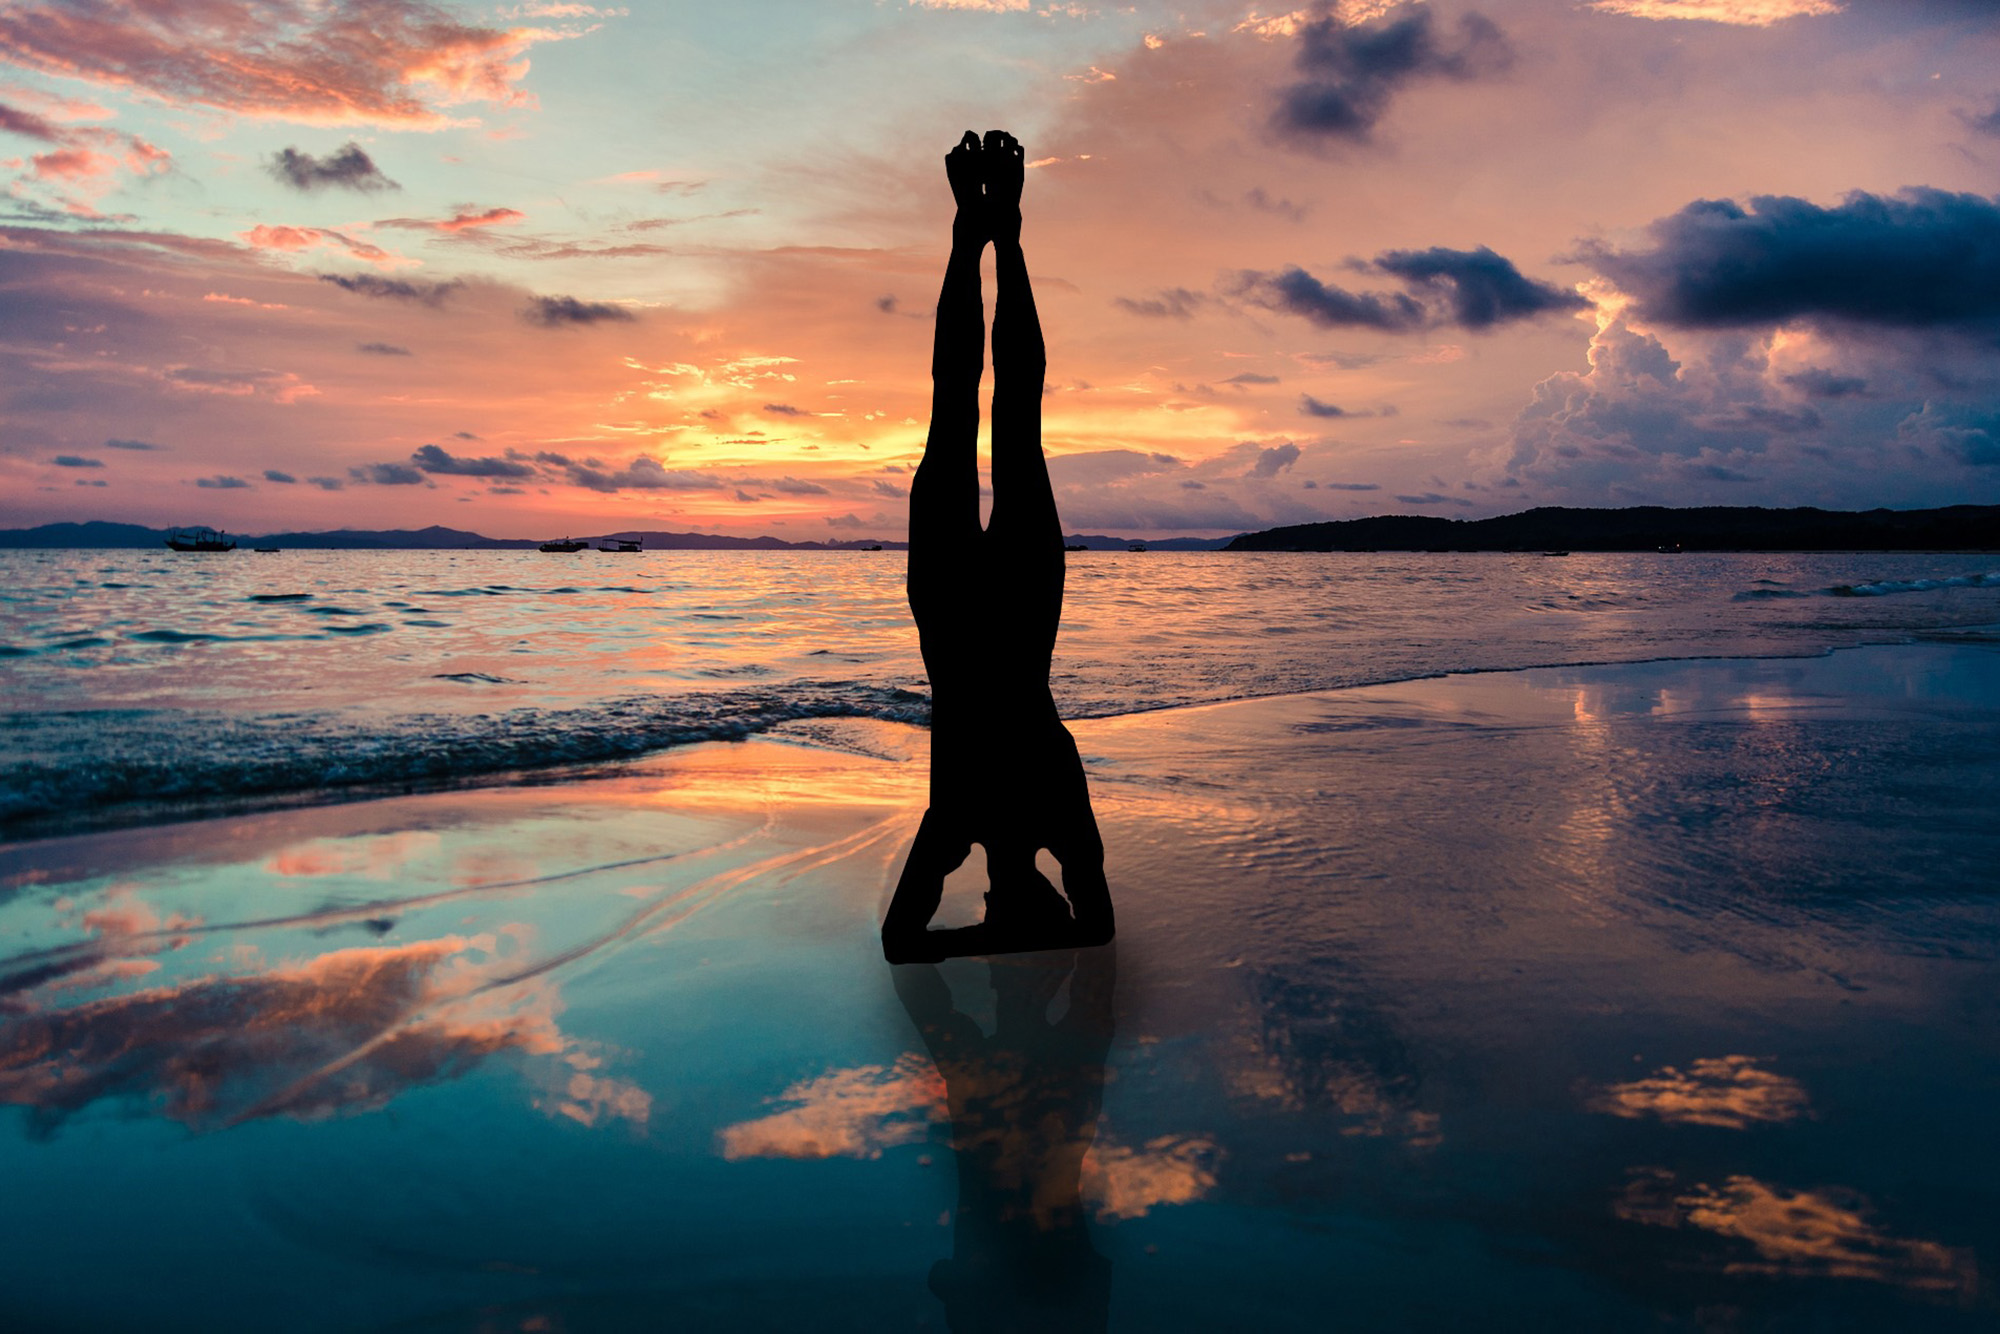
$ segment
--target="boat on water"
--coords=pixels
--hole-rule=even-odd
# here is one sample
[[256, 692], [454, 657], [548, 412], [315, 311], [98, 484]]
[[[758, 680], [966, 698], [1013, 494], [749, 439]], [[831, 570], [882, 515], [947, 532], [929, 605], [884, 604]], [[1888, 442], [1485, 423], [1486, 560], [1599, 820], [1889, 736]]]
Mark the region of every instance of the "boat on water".
[[172, 529], [164, 543], [175, 552], [226, 552], [236, 549], [236, 541], [228, 538], [222, 531], [204, 526]]
[[586, 548], [589, 544], [587, 540], [567, 538], [547, 541], [539, 545], [539, 550], [544, 553], [573, 553]]
[[1136, 542], [1128, 545], [1127, 551], [1135, 553], [1145, 553], [1148, 549], [1144, 542]]
[[598, 551], [608, 553], [640, 553], [642, 549], [641, 539], [606, 538], [601, 540], [597, 548]]
[[259, 554], [275, 554], [279, 552], [281, 548], [271, 547], [256, 547], [252, 550]]

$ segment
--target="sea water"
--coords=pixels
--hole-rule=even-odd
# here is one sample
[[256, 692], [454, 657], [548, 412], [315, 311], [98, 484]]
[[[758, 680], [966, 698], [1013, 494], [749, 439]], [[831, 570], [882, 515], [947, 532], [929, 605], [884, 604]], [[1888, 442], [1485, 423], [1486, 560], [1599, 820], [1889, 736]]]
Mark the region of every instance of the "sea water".
[[[521, 770], [609, 761], [695, 741], [743, 738], [796, 719], [857, 716], [923, 724], [929, 703], [898, 552], [300, 552], [199, 554], [119, 551], [0, 551], [0, 836], [197, 813], [206, 807], [411, 784], [463, 783]], [[1078, 718], [1484, 670], [1668, 658], [1804, 654], [2000, 624], [2000, 558], [1990, 554], [1817, 554], [1079, 553], [1071, 556], [1052, 687], [1065, 717]]]

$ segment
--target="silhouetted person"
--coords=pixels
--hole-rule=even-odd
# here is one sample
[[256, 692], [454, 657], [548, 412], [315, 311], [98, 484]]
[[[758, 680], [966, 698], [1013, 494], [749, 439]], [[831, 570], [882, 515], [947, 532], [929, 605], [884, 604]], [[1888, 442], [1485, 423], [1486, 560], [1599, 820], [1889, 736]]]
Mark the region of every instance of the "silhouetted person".
[[[1049, 1331], [1103, 1331], [1107, 1328], [1112, 1265], [1090, 1242], [1088, 1209], [1081, 1197], [1082, 1162], [1095, 1137], [1112, 1034], [1115, 949], [1099, 948], [988, 964], [997, 1003], [995, 1033], [990, 1037], [953, 1006], [950, 990], [934, 965], [896, 968], [896, 991], [929, 1049], [946, 1089], [959, 1186], [951, 1258], [935, 1263], [928, 1280], [956, 1334], [1010, 1334]], [[1048, 1021], [1048, 1007], [1067, 976], [1070, 980], [1069, 1010], [1056, 1024]]]
[[[1075, 742], [1059, 719], [1048, 685], [1065, 581], [1062, 534], [1041, 444], [1040, 406], [1047, 360], [1020, 241], [1024, 154], [1012, 136], [994, 130], [982, 143], [970, 130], [945, 161], [958, 209], [935, 323], [932, 424], [910, 494], [908, 592], [933, 697], [930, 802], [884, 923], [884, 952], [894, 961], [1103, 943], [1113, 936], [1113, 920], [1099, 836]], [[980, 527], [976, 447], [984, 342], [980, 257], [989, 240], [995, 246], [998, 286], [993, 331], [992, 516]], [[985, 848], [989, 880], [985, 919], [979, 926], [931, 933], [925, 929], [941, 899], [943, 879], [966, 860], [973, 842]], [[1043, 847], [1061, 864], [1066, 901], [1034, 865]]]

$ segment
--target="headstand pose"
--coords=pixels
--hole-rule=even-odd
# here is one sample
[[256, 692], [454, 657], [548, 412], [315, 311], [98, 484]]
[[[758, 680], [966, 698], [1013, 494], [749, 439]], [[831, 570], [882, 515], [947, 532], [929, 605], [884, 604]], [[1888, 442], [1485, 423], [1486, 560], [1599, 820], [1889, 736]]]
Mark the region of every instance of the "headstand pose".
[[[1012, 136], [994, 130], [982, 141], [969, 130], [945, 163], [958, 208], [935, 324], [933, 412], [925, 452], [911, 487], [908, 593], [933, 696], [931, 799], [884, 923], [884, 951], [892, 962], [1103, 943], [1113, 936], [1113, 919], [1099, 837], [1075, 743], [1059, 719], [1048, 685], [1065, 581], [1062, 534], [1041, 444], [1040, 404], [1047, 359], [1020, 242], [1024, 155]], [[987, 528], [980, 527], [976, 447], [985, 340], [979, 259], [988, 240], [995, 246], [998, 286], [993, 329], [992, 514]], [[947, 875], [965, 861], [974, 842], [985, 848], [990, 885], [982, 924], [955, 931], [926, 931]], [[1060, 862], [1067, 904], [1034, 864], [1044, 847]]]

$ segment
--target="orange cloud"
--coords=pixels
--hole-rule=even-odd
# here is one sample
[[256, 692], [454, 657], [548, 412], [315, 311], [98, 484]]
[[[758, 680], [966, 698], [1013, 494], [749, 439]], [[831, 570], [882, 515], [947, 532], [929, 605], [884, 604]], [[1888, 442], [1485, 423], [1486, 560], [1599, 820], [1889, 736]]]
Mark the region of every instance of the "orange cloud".
[[906, 1053], [891, 1066], [869, 1065], [834, 1071], [789, 1087], [771, 1102], [795, 1104], [768, 1116], [726, 1127], [718, 1136], [721, 1155], [730, 1160], [758, 1157], [817, 1159], [833, 1157], [877, 1158], [887, 1148], [924, 1139], [929, 1122], [946, 1119], [944, 1085], [930, 1061], [914, 1053]]
[[1685, 1073], [1669, 1065], [1647, 1079], [1607, 1086], [1588, 1099], [1590, 1109], [1633, 1120], [1650, 1115], [1672, 1124], [1692, 1124], [1741, 1129], [1755, 1122], [1782, 1123], [1809, 1113], [1806, 1091], [1794, 1080], [1757, 1068], [1749, 1056], [1730, 1055], [1694, 1061]]
[[527, 51], [538, 43], [580, 35], [585, 29], [561, 31], [543, 27], [489, 28], [462, 23], [426, 0], [385, 0], [307, 5], [273, 5], [244, 0], [161, 0], [142, 6], [87, 1], [17, 5], [0, 12], [0, 48], [15, 65], [43, 73], [134, 90], [173, 104], [205, 106], [240, 114], [324, 125], [376, 125], [427, 130], [449, 124], [438, 107], [480, 101], [515, 107], [532, 101], [517, 85], [528, 71]]
[[[458, 1078], [487, 1057], [508, 1051], [561, 1061], [548, 1109], [589, 1125], [609, 1117], [644, 1123], [651, 1098], [631, 1084], [589, 1073], [599, 1063], [559, 1032], [557, 988], [545, 978], [509, 985], [500, 979], [519, 970], [519, 958], [489, 935], [451, 936], [403, 945], [351, 948], [249, 974], [205, 976], [58, 1009], [30, 1011], [10, 1025], [0, 1050], [0, 1103], [24, 1106], [44, 1134], [94, 1101], [113, 1098], [141, 1101], [196, 1129], [216, 1128], [248, 1118], [281, 1115], [307, 1119], [379, 1108], [407, 1088]], [[77, 985], [94, 985], [147, 970], [124, 962], [100, 965]]]
[[1931, 1241], [1896, 1237], [1866, 1220], [1863, 1204], [1844, 1191], [1788, 1190], [1742, 1175], [1729, 1176], [1720, 1187], [1699, 1183], [1685, 1193], [1676, 1189], [1672, 1172], [1654, 1168], [1636, 1170], [1613, 1213], [1627, 1221], [1662, 1227], [1690, 1227], [1726, 1238], [1745, 1249], [1721, 1264], [1724, 1273], [1865, 1280], [1926, 1292], [1971, 1295], [1978, 1286], [1973, 1252]]
[[1100, 1220], [1140, 1218], [1155, 1207], [1191, 1203], [1205, 1196], [1217, 1184], [1213, 1166], [1222, 1153], [1216, 1143], [1201, 1137], [1162, 1136], [1135, 1150], [1101, 1138], [1084, 1157], [1082, 1191], [1096, 1202]]
[[252, 248], [290, 252], [298, 252], [320, 246], [330, 246], [344, 249], [357, 258], [379, 265], [393, 264], [397, 258], [389, 252], [369, 243], [358, 241], [340, 232], [321, 228], [260, 224], [237, 236]]

